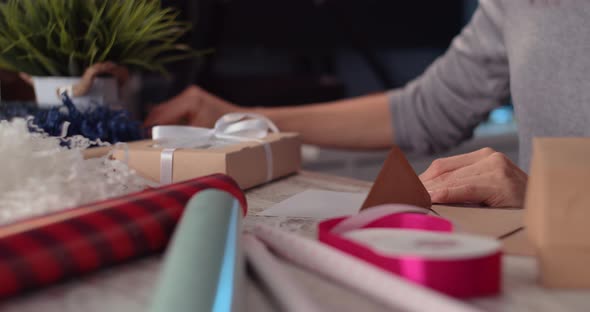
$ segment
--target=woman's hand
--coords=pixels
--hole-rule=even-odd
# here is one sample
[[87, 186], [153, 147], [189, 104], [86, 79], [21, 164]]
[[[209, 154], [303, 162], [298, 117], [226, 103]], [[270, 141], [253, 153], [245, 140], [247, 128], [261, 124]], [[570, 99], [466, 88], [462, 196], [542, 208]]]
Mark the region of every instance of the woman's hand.
[[203, 127], [212, 128], [217, 119], [227, 113], [243, 110], [235, 105], [221, 99], [196, 86], [190, 86], [178, 95], [167, 101], [158, 105], [151, 110], [144, 123], [145, 126], [149, 126], [169, 124], [186, 124]]
[[522, 207], [524, 200], [528, 175], [515, 165], [504, 154], [497, 152], [490, 148], [485, 148], [474, 152], [435, 160], [431, 165], [420, 177], [423, 183], [430, 194], [433, 203], [469, 203], [482, 204], [493, 207]]

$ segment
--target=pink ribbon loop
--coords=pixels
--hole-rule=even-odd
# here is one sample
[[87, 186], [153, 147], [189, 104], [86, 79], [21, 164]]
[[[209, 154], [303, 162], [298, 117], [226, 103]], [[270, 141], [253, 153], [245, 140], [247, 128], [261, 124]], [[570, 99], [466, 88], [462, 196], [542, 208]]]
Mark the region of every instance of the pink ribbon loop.
[[[453, 224], [444, 218], [428, 215], [415, 209], [425, 209], [404, 205], [385, 205], [372, 212], [372, 208], [363, 211], [357, 215], [325, 220], [318, 225], [318, 235], [320, 241], [413, 282], [433, 289], [454, 297], [465, 298], [499, 294], [501, 287], [501, 253], [499, 243], [490, 239], [453, 233]], [[368, 232], [382, 244], [388, 240], [396, 240], [393, 245], [402, 245], [407, 253], [401, 253], [395, 249], [379, 248], [379, 242], [358, 240], [362, 231]], [[419, 254], [425, 249], [430, 252], [428, 256]]]

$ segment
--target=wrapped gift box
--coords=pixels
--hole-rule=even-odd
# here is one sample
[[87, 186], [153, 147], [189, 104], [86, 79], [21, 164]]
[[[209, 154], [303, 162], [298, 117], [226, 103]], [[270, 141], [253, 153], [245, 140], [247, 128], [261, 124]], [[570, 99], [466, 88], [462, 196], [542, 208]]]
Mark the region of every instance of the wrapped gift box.
[[578, 288], [590, 288], [590, 271], [586, 267], [590, 260], [590, 242], [588, 238], [590, 231], [588, 224], [590, 217], [590, 193], [588, 189], [588, 182], [590, 178], [590, 138], [536, 138], [533, 145], [533, 153], [525, 205], [525, 223], [529, 237], [535, 248], [539, 263], [541, 281], [544, 286], [551, 287]]
[[[292, 133], [271, 133], [264, 138], [255, 140], [227, 142], [207, 148], [177, 148], [172, 153], [172, 166], [168, 173], [164, 172], [162, 156], [166, 149], [158, 146], [155, 142], [150, 140], [128, 143], [126, 148], [115, 149], [113, 157], [126, 162], [141, 175], [156, 182], [161, 182], [162, 175], [171, 174], [171, 182], [178, 182], [215, 173], [224, 173], [234, 178], [243, 190], [298, 171], [301, 165], [301, 142], [298, 134]], [[269, 154], [272, 156], [267, 160]]]

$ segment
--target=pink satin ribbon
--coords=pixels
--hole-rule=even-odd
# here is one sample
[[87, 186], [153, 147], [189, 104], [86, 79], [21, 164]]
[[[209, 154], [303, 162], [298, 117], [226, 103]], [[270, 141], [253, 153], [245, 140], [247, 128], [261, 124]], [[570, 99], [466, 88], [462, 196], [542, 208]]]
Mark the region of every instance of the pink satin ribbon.
[[[321, 222], [318, 226], [319, 240], [324, 243], [364, 260], [385, 270], [403, 277], [413, 282], [433, 289], [454, 297], [465, 298], [499, 294], [501, 287], [501, 251], [499, 250], [490, 254], [462, 259], [430, 259], [413, 256], [399, 256], [395, 257], [386, 255], [369, 246], [348, 239], [342, 235], [349, 231], [372, 228], [384, 228], [409, 229], [442, 232], [452, 232], [453, 226], [451, 222], [443, 218], [426, 215], [429, 211], [422, 208], [402, 205], [385, 205], [365, 210], [355, 216], [330, 219]], [[424, 211], [416, 211], [416, 208]]]

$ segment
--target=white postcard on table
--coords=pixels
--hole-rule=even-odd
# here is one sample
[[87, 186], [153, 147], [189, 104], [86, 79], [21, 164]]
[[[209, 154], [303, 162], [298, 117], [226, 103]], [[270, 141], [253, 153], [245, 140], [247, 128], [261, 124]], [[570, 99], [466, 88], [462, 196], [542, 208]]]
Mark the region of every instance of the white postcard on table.
[[368, 193], [354, 193], [319, 190], [307, 190], [274, 205], [258, 214], [262, 216], [304, 217], [322, 219], [357, 214]]

